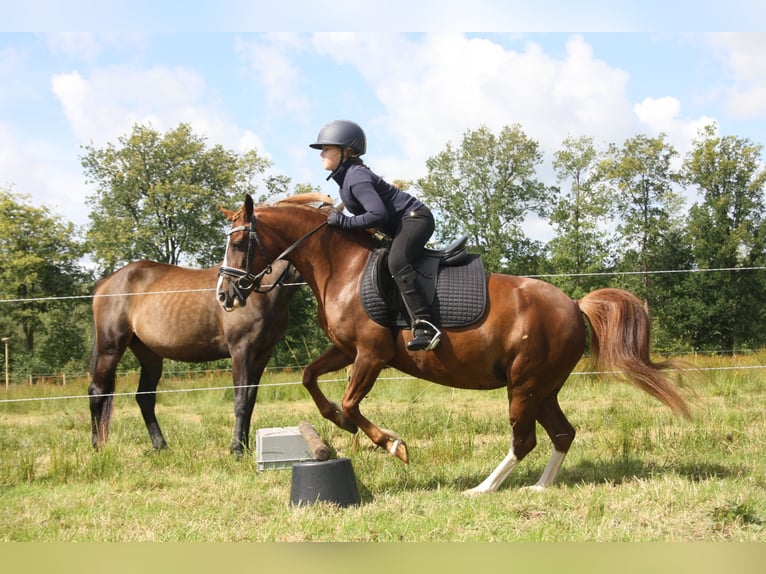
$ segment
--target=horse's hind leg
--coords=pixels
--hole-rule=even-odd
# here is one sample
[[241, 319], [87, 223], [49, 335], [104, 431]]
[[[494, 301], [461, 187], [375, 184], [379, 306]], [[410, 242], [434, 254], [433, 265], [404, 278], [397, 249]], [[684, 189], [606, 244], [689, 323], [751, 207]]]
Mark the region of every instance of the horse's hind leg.
[[113, 408], [114, 379], [112, 376], [112, 383], [107, 383], [103, 386], [91, 383], [89, 387], [92, 439], [92, 446], [97, 449], [103, 448], [108, 439], [109, 430]]
[[105, 445], [108, 439], [110, 423], [113, 410], [113, 395], [115, 388], [115, 375], [117, 366], [122, 356], [122, 352], [102, 352], [95, 346], [94, 351], [92, 371], [92, 379], [88, 389], [91, 418], [92, 444], [94, 448], [99, 449]]
[[509, 407], [512, 436], [510, 448], [507, 454], [500, 463], [484, 481], [475, 487], [466, 491], [465, 494], [471, 495], [494, 492], [503, 484], [517, 464], [536, 446], [536, 426], [535, 416], [539, 401], [534, 395], [530, 395], [525, 389], [530, 388], [526, 385], [515, 386], [509, 390]]
[[540, 406], [537, 419], [546, 431], [553, 444], [551, 456], [542, 474], [537, 483], [529, 488], [540, 492], [554, 483], [560, 471], [561, 467], [575, 436], [575, 430], [566, 418], [561, 409], [555, 394], [545, 399]]

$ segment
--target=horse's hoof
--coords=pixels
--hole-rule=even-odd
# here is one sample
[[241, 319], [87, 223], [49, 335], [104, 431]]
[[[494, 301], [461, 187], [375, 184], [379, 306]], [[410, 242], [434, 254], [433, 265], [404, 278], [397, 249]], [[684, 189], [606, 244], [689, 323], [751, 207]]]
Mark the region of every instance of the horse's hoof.
[[523, 490], [530, 492], [541, 493], [545, 491], [546, 487], [542, 485], [536, 484], [534, 485], [533, 485], [522, 487], [522, 491]]
[[406, 464], [408, 464], [409, 460], [407, 447], [404, 441], [397, 438], [398, 439], [389, 440], [389, 446], [387, 450], [391, 455], [396, 457]]
[[461, 493], [463, 496], [472, 497], [482, 495], [487, 493], [488, 491], [479, 488], [479, 487], [476, 487], [466, 490]]

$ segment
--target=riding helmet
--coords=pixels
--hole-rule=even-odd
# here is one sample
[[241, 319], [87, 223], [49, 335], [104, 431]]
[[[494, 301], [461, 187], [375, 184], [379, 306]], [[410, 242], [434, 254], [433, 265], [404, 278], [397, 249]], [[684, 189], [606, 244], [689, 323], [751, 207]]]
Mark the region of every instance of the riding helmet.
[[366, 137], [364, 132], [360, 126], [352, 121], [344, 120], [334, 120], [322, 127], [318, 134], [316, 143], [310, 144], [310, 148], [321, 149], [323, 145], [332, 145], [351, 148], [358, 157], [366, 153]]

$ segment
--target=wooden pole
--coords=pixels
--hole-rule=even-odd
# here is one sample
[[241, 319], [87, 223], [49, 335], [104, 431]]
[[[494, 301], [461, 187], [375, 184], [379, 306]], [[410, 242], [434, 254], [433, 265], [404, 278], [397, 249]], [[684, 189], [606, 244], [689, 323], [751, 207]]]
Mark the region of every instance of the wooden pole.
[[298, 426], [300, 432], [307, 444], [315, 459], [321, 461], [329, 460], [330, 455], [330, 449], [322, 440], [313, 426], [308, 421], [301, 421]]

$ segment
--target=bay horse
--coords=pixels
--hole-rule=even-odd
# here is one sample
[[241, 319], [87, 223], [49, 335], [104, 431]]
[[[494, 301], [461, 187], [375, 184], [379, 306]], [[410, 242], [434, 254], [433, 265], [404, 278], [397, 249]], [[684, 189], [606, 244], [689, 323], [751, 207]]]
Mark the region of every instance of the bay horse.
[[[305, 368], [302, 381], [323, 416], [353, 434], [359, 428], [376, 444], [406, 463], [409, 459], [406, 444], [395, 432], [379, 428], [360, 413], [360, 403], [371, 390], [382, 368], [389, 366], [420, 379], [455, 388], [472, 389], [507, 388], [511, 437], [509, 452], [485, 480], [466, 494], [497, 491], [515, 466], [536, 446], [536, 422], [540, 422], [553, 444], [551, 456], [537, 483], [529, 488], [541, 490], [553, 484], [576, 434], [559, 405], [557, 394], [586, 349], [586, 319], [590, 326], [590, 351], [600, 371], [612, 371], [667, 405], [675, 414], [690, 418], [690, 411], [679, 389], [666, 377], [665, 370], [675, 366], [670, 361], [655, 363], [649, 358], [650, 319], [640, 300], [629, 292], [610, 288], [592, 292], [575, 301], [554, 286], [538, 279], [493, 273], [486, 274], [487, 300], [485, 312], [478, 321], [468, 327], [443, 329], [440, 345], [433, 351], [407, 351], [410, 330], [393, 331], [369, 318], [359, 297], [360, 280], [376, 240], [368, 232], [340, 230], [326, 225], [327, 210], [304, 205], [311, 200], [306, 193], [270, 206], [255, 206], [248, 195], [239, 211], [227, 215], [232, 222], [222, 275], [230, 280], [219, 284], [218, 296], [224, 308], [235, 283], [256, 284], [274, 260], [286, 259], [294, 265], [317, 299], [319, 324], [334, 345]], [[318, 376], [354, 364], [340, 405], [330, 402], [318, 387]]]
[[162, 449], [168, 447], [155, 415], [156, 391], [163, 369], [163, 359], [170, 359], [185, 362], [200, 362], [232, 357], [235, 424], [230, 451], [239, 454], [248, 448], [251, 419], [256, 399], [259, 381], [274, 348], [283, 335], [287, 326], [289, 302], [297, 288], [298, 273], [286, 262], [277, 263], [263, 285], [284, 283], [266, 292], [253, 296], [238, 314], [224, 313], [216, 299], [215, 291], [221, 265], [203, 269], [194, 269], [145, 260], [129, 263], [97, 284], [93, 298], [94, 342], [91, 361], [91, 382], [89, 390], [93, 446], [98, 449], [106, 445], [112, 415], [116, 368], [128, 347], [140, 362], [140, 376], [136, 398], [154, 449]]

